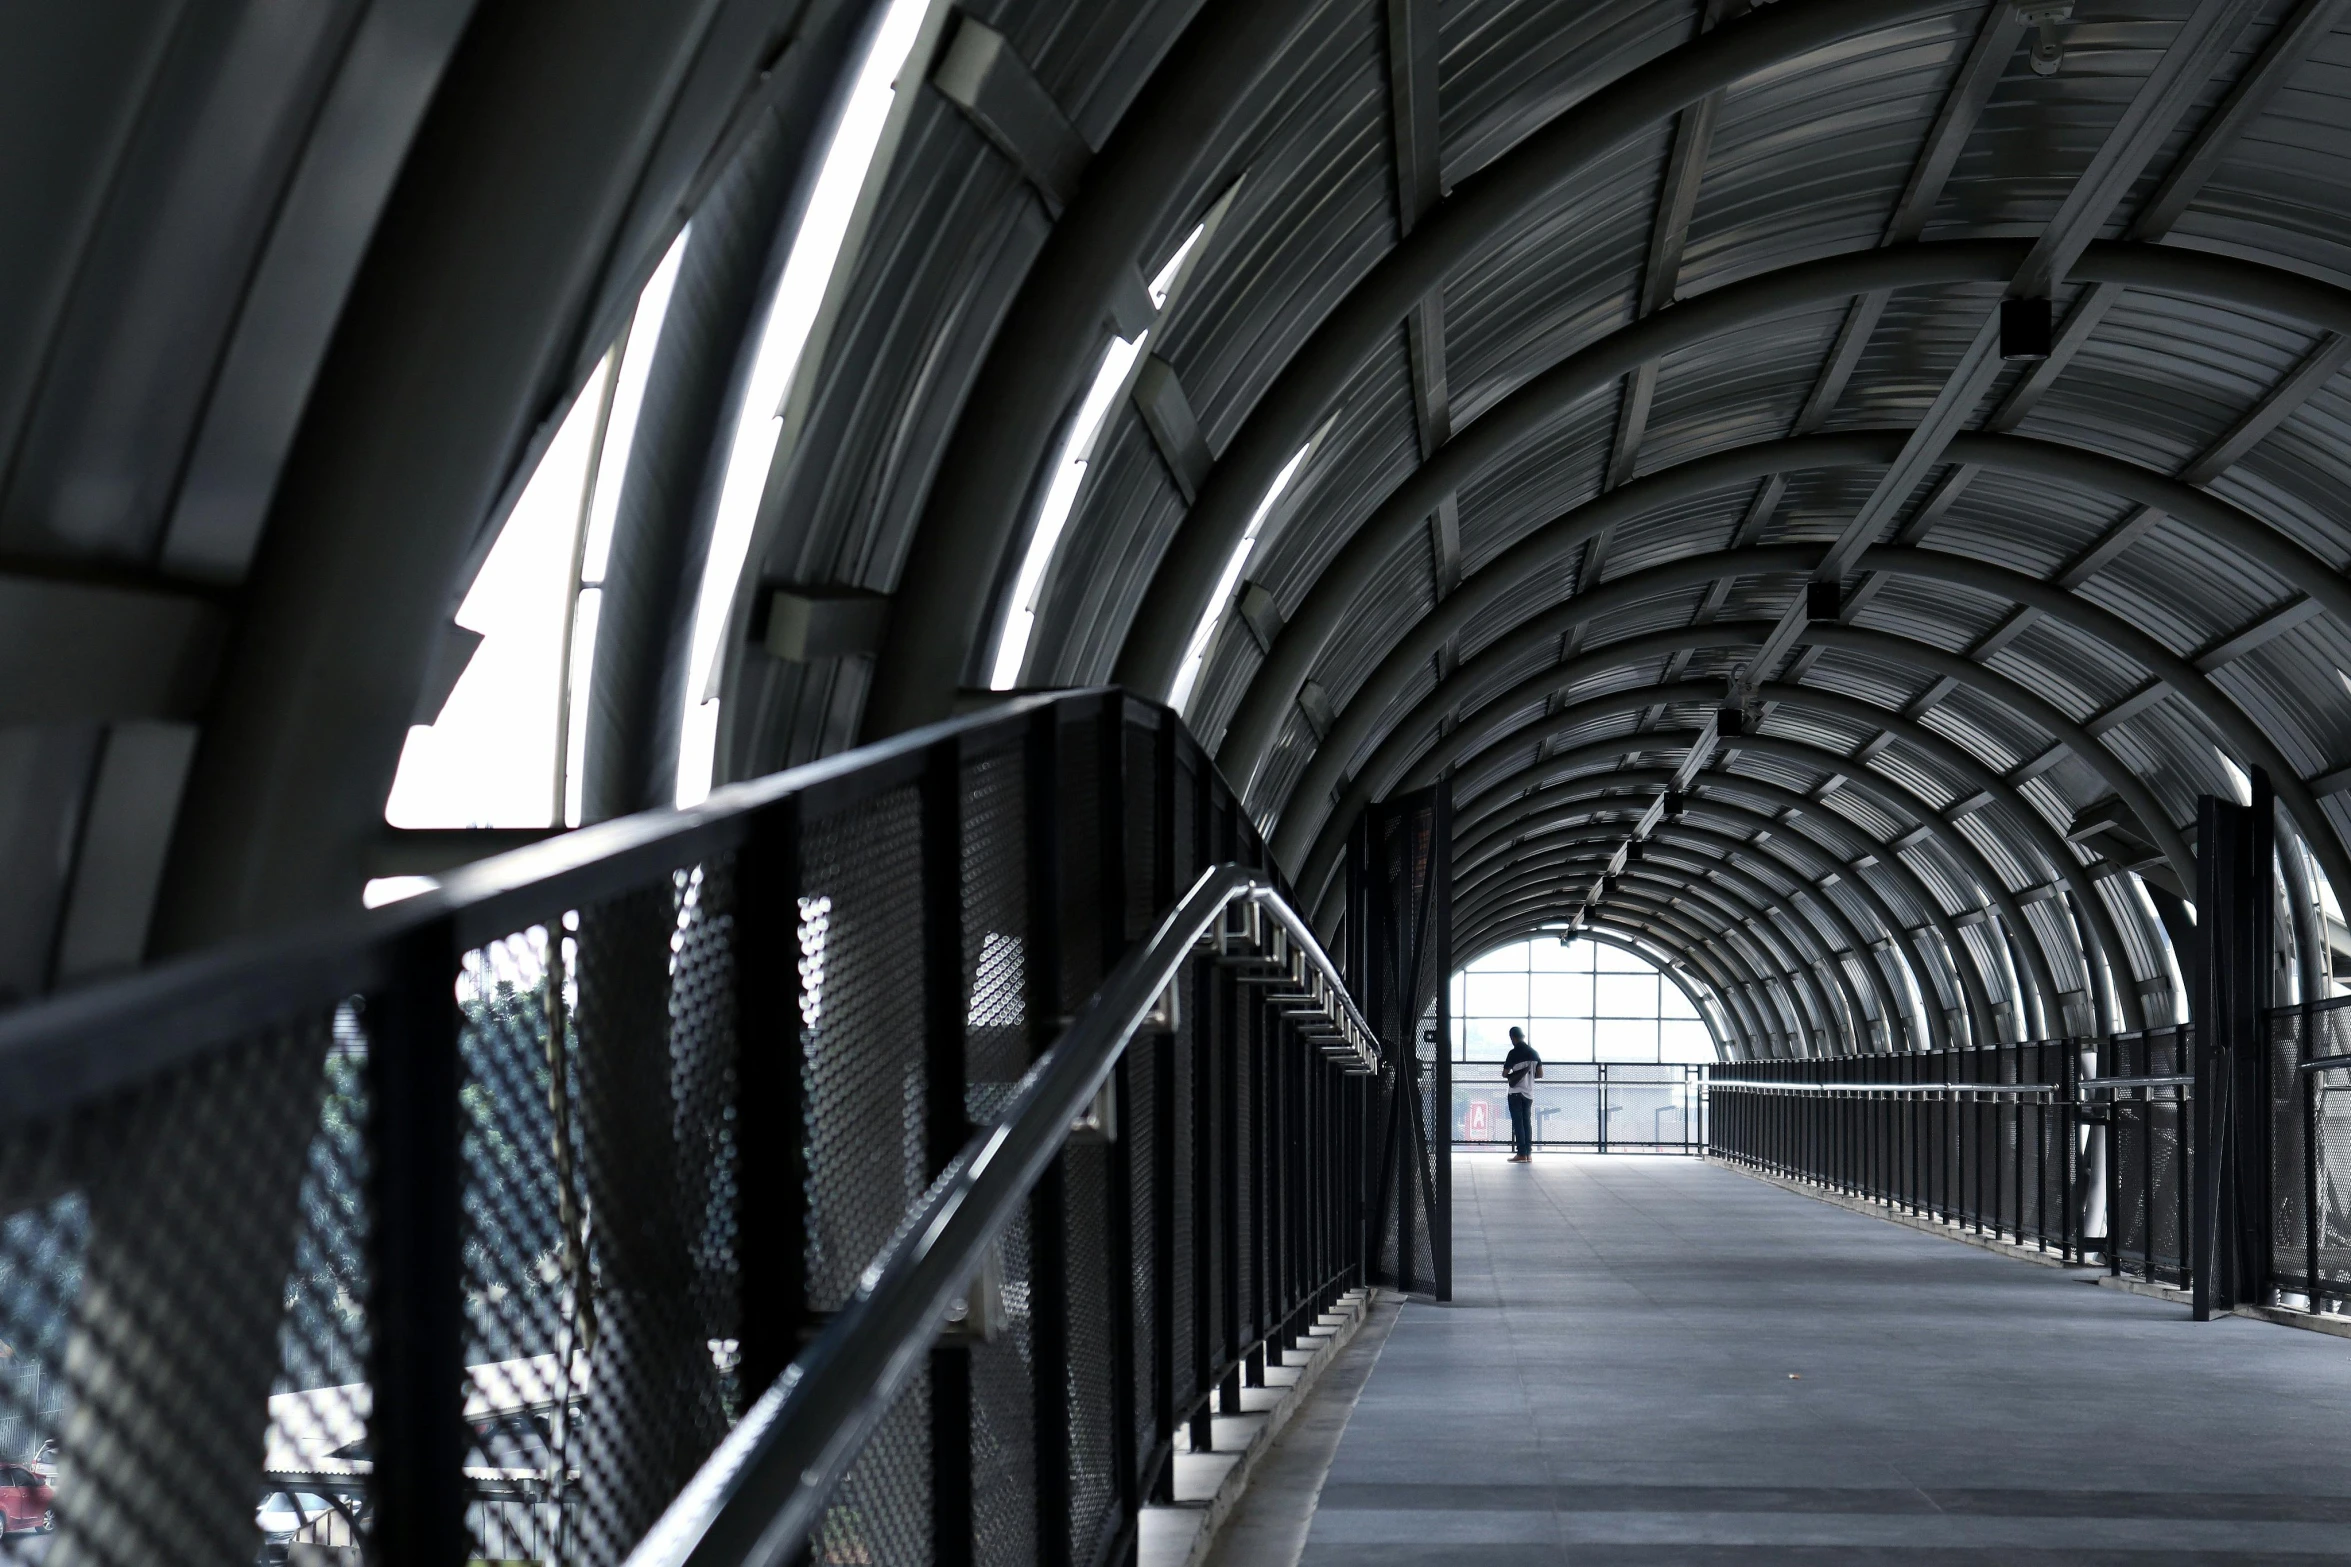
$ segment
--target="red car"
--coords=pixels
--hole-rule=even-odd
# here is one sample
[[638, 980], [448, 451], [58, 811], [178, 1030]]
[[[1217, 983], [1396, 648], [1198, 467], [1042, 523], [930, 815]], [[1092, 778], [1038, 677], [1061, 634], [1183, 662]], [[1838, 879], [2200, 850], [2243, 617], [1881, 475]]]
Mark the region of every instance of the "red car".
[[49, 1532], [54, 1526], [53, 1508], [54, 1491], [48, 1480], [22, 1465], [0, 1464], [0, 1533]]

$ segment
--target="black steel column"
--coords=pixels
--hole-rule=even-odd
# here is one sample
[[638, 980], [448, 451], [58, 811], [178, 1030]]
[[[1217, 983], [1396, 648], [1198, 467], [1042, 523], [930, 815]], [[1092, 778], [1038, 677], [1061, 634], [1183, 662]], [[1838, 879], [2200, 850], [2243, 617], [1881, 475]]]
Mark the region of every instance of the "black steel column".
[[[1033, 1190], [1030, 1201], [1030, 1277], [1032, 1418], [1034, 1423], [1035, 1525], [1040, 1567], [1069, 1567], [1071, 1520], [1066, 1189], [1067, 1154], [1055, 1158]], [[1062, 1004], [1060, 713], [1049, 706], [1034, 714], [1026, 746], [1027, 940], [1026, 1004], [1032, 1059], [1044, 1055], [1056, 1038]]]
[[[926, 1175], [934, 1180], [971, 1138], [967, 1101], [967, 1003], [964, 969], [962, 830], [962, 771], [959, 741], [948, 739], [929, 747], [920, 786], [923, 970], [926, 1043]], [[971, 1458], [971, 1353], [964, 1344], [941, 1344], [930, 1352], [933, 1560], [937, 1567], [968, 1567], [974, 1552], [973, 1492]]]
[[430, 1567], [455, 1567], [470, 1555], [465, 1526], [464, 1328], [461, 1243], [460, 1018], [454, 987], [460, 959], [453, 923], [442, 918], [400, 937], [388, 986], [371, 999], [367, 1064], [374, 1157], [369, 1181], [374, 1220], [369, 1369], [374, 1396], [369, 1434], [373, 1449], [371, 1558]]
[[2195, 1318], [2201, 1321], [2258, 1298], [2266, 1279], [2268, 1166], [2261, 1021], [2267, 993], [2274, 898], [2273, 816], [2268, 777], [2255, 769], [2252, 807], [2241, 807], [2205, 795], [2198, 809], [2197, 984], [2195, 988], [2194, 1086], [2190, 1269]]
[[806, 1189], [802, 1012], [799, 974], [802, 819], [799, 798], [791, 795], [764, 811], [735, 857], [735, 1013], [737, 1122], [739, 1129], [741, 1338], [740, 1376], [752, 1396], [765, 1391], [797, 1355], [806, 1319]]

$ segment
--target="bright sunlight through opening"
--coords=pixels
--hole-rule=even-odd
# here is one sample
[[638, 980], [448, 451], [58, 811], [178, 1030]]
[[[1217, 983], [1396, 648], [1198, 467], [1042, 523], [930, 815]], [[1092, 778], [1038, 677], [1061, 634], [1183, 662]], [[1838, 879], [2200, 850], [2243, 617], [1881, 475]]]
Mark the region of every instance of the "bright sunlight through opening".
[[[1032, 638], [1039, 596], [1080, 490], [1108, 412], [1127, 387], [1151, 332], [1148, 328], [1131, 340], [1113, 338], [1054, 462], [1053, 475], [1037, 516], [1013, 586], [990, 677], [991, 690], [1010, 690], [1018, 684]], [[1206, 224], [1196, 226], [1148, 285], [1154, 309], [1164, 309], [1183, 262], [1206, 230]]]
[[701, 803], [711, 789], [719, 713], [720, 654], [772, 463], [784, 431], [785, 400], [845, 242], [858, 198], [882, 138], [894, 96], [894, 80], [906, 59], [926, 10], [927, 0], [893, 0], [862, 67], [827, 153], [767, 311], [727, 459], [694, 619], [689, 666], [689, 698], [681, 731], [676, 798], [679, 807]]

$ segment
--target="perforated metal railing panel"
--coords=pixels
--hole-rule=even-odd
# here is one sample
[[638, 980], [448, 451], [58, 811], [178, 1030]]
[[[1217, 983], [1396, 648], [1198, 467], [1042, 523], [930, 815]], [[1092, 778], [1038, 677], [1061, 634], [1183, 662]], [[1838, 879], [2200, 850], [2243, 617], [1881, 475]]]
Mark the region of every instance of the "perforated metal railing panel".
[[2268, 1039], [2271, 1230], [2270, 1251], [2275, 1284], [2309, 1308], [2339, 1310], [2351, 1303], [2351, 1072], [2344, 1069], [2351, 1054], [2351, 997], [2306, 1007], [2278, 1008], [2269, 1015]]
[[[0, 1446], [18, 1522], [57, 1527], [24, 1555], [61, 1545], [85, 1562], [128, 1565], [175, 1559], [249, 1560], [258, 1544], [254, 1503], [262, 1472], [366, 1442], [367, 1395], [355, 1370], [367, 1352], [363, 1146], [366, 1106], [353, 1059], [361, 1047], [350, 1019], [328, 1006], [248, 1031], [200, 1060], [40, 1122], [11, 1121], [0, 1135], [0, 1340], [9, 1350], [0, 1380]], [[339, 1515], [338, 1539], [351, 1540], [351, 1519]]]
[[[109, 1012], [0, 1019], [0, 1059], [74, 1061], [100, 1029], [122, 1071], [19, 1074], [39, 1090], [0, 1103], [0, 1466], [26, 1472], [57, 1528], [29, 1556], [109, 1567], [252, 1561], [609, 1564], [624, 1560], [745, 1409], [854, 1296], [958, 1149], [1005, 1112], [1026, 1072], [1201, 864], [1264, 853], [1223, 783], [1169, 715], [1107, 692], [1030, 701], [679, 817], [588, 829], [522, 876], [502, 871], [240, 967], [191, 970]], [[1362, 1173], [1382, 1090], [1347, 1077], [1231, 965], [1187, 959], [1173, 1029], [1139, 1037], [1117, 1067], [1117, 1115], [1067, 1144], [823, 1509], [807, 1554], [825, 1565], [1096, 1567], [1131, 1542], [1136, 1504], [1164, 1478], [1177, 1434], [1365, 1271]]]

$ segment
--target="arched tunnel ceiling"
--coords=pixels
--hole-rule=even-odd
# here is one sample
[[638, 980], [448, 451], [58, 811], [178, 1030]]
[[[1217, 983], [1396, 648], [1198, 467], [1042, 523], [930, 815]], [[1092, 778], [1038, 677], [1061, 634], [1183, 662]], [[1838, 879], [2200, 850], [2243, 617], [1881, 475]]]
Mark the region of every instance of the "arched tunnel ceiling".
[[[1335, 918], [1338, 850], [1365, 804], [1444, 777], [1459, 827], [1462, 950], [1560, 922], [1640, 831], [1656, 839], [1594, 916], [1703, 978], [1739, 1051], [1871, 1049], [2140, 1025], [2180, 1014], [2195, 801], [2266, 773], [2286, 822], [2300, 984], [2331, 983], [2325, 883], [2351, 888], [2351, 524], [2340, 501], [2351, 473], [2351, 49], [2340, 0], [2080, 0], [2048, 75], [2006, 0], [931, 0], [768, 473], [720, 678], [720, 778], [764, 772], [956, 711], [985, 680], [1052, 459], [1113, 338], [1149, 328], [1148, 354], [1106, 418], [1038, 595], [1023, 684], [1120, 681], [1181, 703], [1314, 909]], [[26, 374], [0, 380], [9, 579], [134, 595], [143, 649], [70, 714], [28, 677], [0, 740], [15, 863], [64, 865], [10, 914], [29, 989], [66, 974], [88, 891], [144, 853], [158, 946], [186, 945], [350, 899], [449, 606], [532, 450], [682, 221], [697, 225], [622, 495], [614, 560], [633, 562], [599, 641], [589, 794], [621, 810], [661, 796], [684, 692], [678, 649], [755, 321], [848, 71], [885, 5], [767, 0], [656, 7], [356, 0], [296, 38], [267, 9], [122, 3], [80, 33], [50, 8], [13, 105], [49, 136], [0, 189], [46, 226], [7, 252]], [[242, 360], [273, 345], [274, 447], [252, 460], [229, 552], [201, 556], [205, 458]], [[751, 636], [776, 588], [888, 599], [879, 644], [853, 656], [783, 659]], [[269, 258], [303, 238], [305, 176], [346, 196], [330, 288], [276, 297]], [[2052, 304], [2047, 357], [2004, 358], [1996, 322], [2004, 298]], [[44, 588], [8, 632], [27, 673], [57, 608]], [[1141, 285], [1210, 216], [1162, 313]], [[246, 141], [205, 142], [204, 103], [247, 103]], [[158, 369], [106, 358], [105, 323], [129, 346], [179, 343]], [[143, 454], [79, 483], [77, 452]], [[45, 119], [37, 76], [90, 111]]]
[[[776, 766], [821, 731], [877, 734], [941, 712], [982, 676], [1049, 442], [1111, 332], [1105, 305], [1037, 298], [1038, 277], [1074, 287], [1104, 244], [1146, 274], [1220, 193], [1233, 195], [1149, 345], [1158, 379], [1109, 418], [1043, 589], [1023, 679], [1041, 685], [1115, 679], [1184, 704], [1311, 904], [1332, 918], [1344, 835], [1368, 802], [1448, 777], [1461, 827], [1457, 940], [1500, 941], [1572, 915], [1638, 827], [1654, 840], [1601, 910], [1722, 986], [1743, 1050], [1877, 1049], [2164, 1022], [2178, 1015], [2196, 800], [2264, 772], [2310, 868], [2349, 885], [2351, 598], [2341, 368], [2351, 351], [2351, 215], [2341, 6], [2278, 0], [2075, 8], [2053, 75], [2031, 68], [2029, 30], [2008, 4], [1393, 4], [1202, 6], [1137, 101], [1191, 106], [1181, 154], [1121, 122], [1006, 305], [908, 532], [852, 574], [895, 595], [892, 629], [871, 669], [738, 665], [734, 767]], [[2003, 357], [2001, 300], [2051, 301], [2051, 352]], [[2324, 917], [2296, 848], [2305, 982], [2326, 983]], [[1218, 33], [1259, 42], [1255, 68], [1206, 77]], [[1182, 659], [1204, 612], [1221, 620], [1194, 685]], [[1690, 802], [1672, 823], [1649, 810], [1670, 783]], [[769, 557], [776, 580], [807, 580], [815, 561]], [[1226, 568], [1262, 509], [1236, 592]], [[1266, 509], [1276, 474], [1304, 449], [1294, 482]]]

